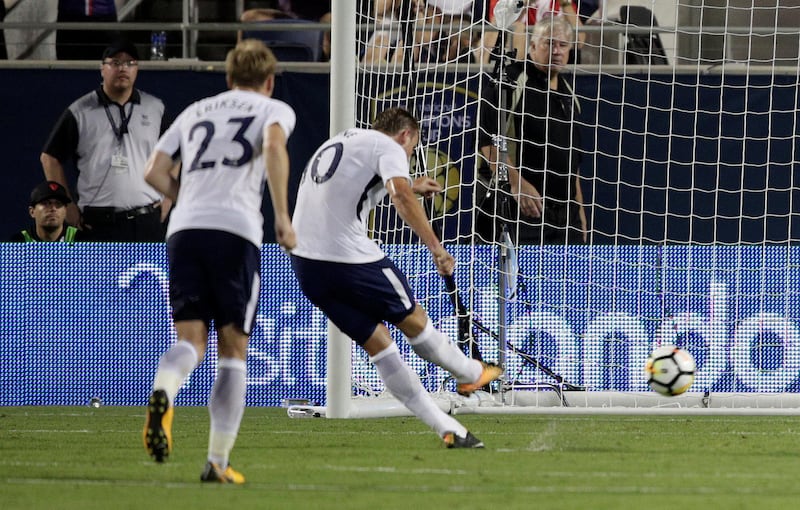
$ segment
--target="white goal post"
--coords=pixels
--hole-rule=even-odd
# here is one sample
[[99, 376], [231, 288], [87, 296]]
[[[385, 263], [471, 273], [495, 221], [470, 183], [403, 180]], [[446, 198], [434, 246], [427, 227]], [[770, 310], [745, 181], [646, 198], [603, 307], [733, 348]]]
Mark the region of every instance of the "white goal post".
[[[355, 61], [352, 56], [356, 54], [356, 0], [341, 0], [332, 3], [332, 18], [337, 21], [332, 24], [331, 43], [331, 99], [331, 109], [330, 132], [331, 136], [355, 125], [356, 71]], [[328, 320], [328, 339], [326, 355], [327, 384], [326, 389], [326, 416], [330, 418], [349, 418], [351, 413], [351, 359], [352, 341]]]
[[[522, 20], [503, 33], [487, 22], [487, 1], [429, 0], [428, 7], [413, 14], [380, 6], [406, 3], [369, 0], [338, 0], [332, 3], [331, 133], [353, 126], [368, 127], [376, 112], [388, 106], [407, 106], [421, 119], [423, 147], [412, 168], [437, 178], [447, 189], [431, 209], [447, 245], [457, 258], [457, 280], [481, 352], [488, 361], [504, 361], [506, 377], [498, 392], [456, 397], [447, 375], [416, 358], [399, 335], [397, 344], [444, 410], [455, 413], [567, 412], [800, 414], [800, 409], [800, 187], [800, 33], [800, 6], [775, 0], [676, 1], [674, 11], [665, 11], [660, 1], [575, 1], [580, 62], [570, 64], [562, 73], [580, 108], [573, 122], [580, 134], [576, 149], [589, 241], [586, 245], [544, 244], [504, 247], [496, 233], [475, 235], [479, 215], [497, 229], [496, 211], [483, 201], [492, 184], [479, 153], [482, 133], [501, 123], [489, 115], [514, 115], [514, 105], [485, 109], [507, 62], [490, 58], [500, 32], [506, 55], [516, 46], [520, 59], [532, 31]], [[351, 349], [351, 342], [331, 327], [328, 345], [328, 382], [326, 406], [292, 406], [290, 416], [361, 417], [409, 414], [383, 391], [364, 354]], [[372, 233], [409, 277], [417, 297], [439, 327], [455, 340], [459, 335], [459, 319], [423, 248], [385, 205], [373, 215]], [[666, 398], [649, 391], [643, 375], [644, 360], [656, 345], [674, 343], [692, 352], [699, 366], [694, 384], [687, 395]], [[508, 134], [505, 141], [520, 142], [533, 134]], [[581, 9], [594, 3], [603, 7], [592, 14]], [[514, 83], [522, 98], [530, 90]], [[549, 3], [530, 1], [541, 10]]]

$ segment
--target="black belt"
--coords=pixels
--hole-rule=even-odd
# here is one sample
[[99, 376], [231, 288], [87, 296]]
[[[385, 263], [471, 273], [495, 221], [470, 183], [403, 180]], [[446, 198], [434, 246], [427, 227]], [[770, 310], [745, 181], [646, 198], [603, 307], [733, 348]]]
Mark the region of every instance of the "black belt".
[[140, 207], [124, 211], [117, 211], [112, 207], [96, 207], [86, 206], [83, 210], [83, 217], [85, 222], [91, 225], [93, 223], [113, 223], [130, 220], [139, 216], [151, 214], [156, 212], [160, 212], [161, 202], [155, 202], [155, 203]]

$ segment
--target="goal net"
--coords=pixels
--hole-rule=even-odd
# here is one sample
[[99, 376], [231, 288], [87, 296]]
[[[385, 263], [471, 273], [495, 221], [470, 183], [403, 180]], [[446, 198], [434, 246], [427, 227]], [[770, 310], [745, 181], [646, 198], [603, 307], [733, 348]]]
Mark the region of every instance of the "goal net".
[[[800, 5], [776, 0], [575, 1], [570, 7], [547, 1], [525, 1], [519, 16], [492, 17], [495, 2], [446, 0], [420, 2], [357, 0], [355, 125], [368, 128], [378, 110], [401, 105], [416, 113], [422, 125], [421, 148], [412, 162], [412, 173], [436, 177], [446, 190], [427, 209], [457, 261], [456, 278], [470, 321], [469, 330], [484, 360], [504, 363], [506, 378], [494, 392], [463, 399], [454, 397], [448, 375], [418, 359], [398, 335], [398, 344], [408, 360], [450, 411], [514, 412], [518, 409], [631, 408], [648, 412], [675, 409], [794, 412], [800, 402], [800, 266], [798, 205], [798, 90]], [[417, 297], [437, 325], [455, 341], [465, 330], [426, 251], [385, 203], [372, 217], [372, 233], [409, 277]], [[535, 25], [555, 15], [575, 27], [572, 52], [556, 89], [536, 89], [536, 66], [529, 60]], [[674, 344], [690, 351], [697, 363], [696, 380], [686, 395], [664, 399], [648, 389], [643, 369], [648, 354], [658, 345]], [[352, 351], [352, 387], [383, 413], [404, 412], [380, 401], [381, 383], [365, 355]], [[540, 220], [519, 214], [520, 174], [537, 183], [545, 213]], [[559, 235], [527, 238], [524, 231], [537, 227]], [[559, 180], [540, 176], [566, 168], [567, 176]], [[524, 166], [538, 160], [524, 152], [541, 154], [541, 167]]]

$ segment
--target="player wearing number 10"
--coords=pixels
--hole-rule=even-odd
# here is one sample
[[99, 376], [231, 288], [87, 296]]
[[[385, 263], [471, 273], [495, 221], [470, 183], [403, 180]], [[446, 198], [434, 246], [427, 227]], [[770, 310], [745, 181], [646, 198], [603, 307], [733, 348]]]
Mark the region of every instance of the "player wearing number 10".
[[459, 394], [468, 395], [499, 377], [503, 369], [468, 358], [444, 335], [434, 328], [426, 312], [416, 303], [405, 276], [367, 235], [366, 224], [370, 211], [388, 194], [399, 215], [427, 247], [440, 274], [453, 274], [454, 260], [435, 235], [415, 194], [429, 195], [443, 190], [435, 180], [425, 177], [412, 181], [409, 174], [409, 158], [419, 139], [419, 123], [404, 109], [394, 108], [378, 114], [371, 129], [349, 129], [331, 138], [318, 149], [308, 164], [301, 179], [293, 222], [298, 238], [298, 245], [292, 252], [292, 265], [304, 293], [333, 323], [366, 351], [388, 390], [413, 413], [437, 432], [448, 448], [480, 448], [484, 445], [455, 419], [441, 411], [403, 359], [384, 322], [394, 324], [402, 331], [417, 354], [451, 372], [457, 380]]
[[[159, 140], [147, 166], [145, 178], [153, 187], [176, 201], [167, 231], [171, 302], [178, 340], [161, 358], [150, 395], [143, 435], [146, 451], [159, 463], [169, 455], [172, 447], [171, 427], [174, 399], [185, 379], [204, 357], [210, 322], [213, 318], [219, 339], [217, 374], [208, 403], [211, 421], [207, 463], [200, 480], [208, 482], [243, 483], [245, 478], [229, 466], [229, 455], [236, 439], [245, 405], [247, 343], [255, 315], [259, 288], [260, 249], [263, 235], [262, 197], [267, 177], [274, 211], [276, 241], [287, 250], [295, 247], [295, 236], [288, 211], [287, 186], [289, 167], [286, 142], [295, 125], [295, 114], [287, 104], [270, 98], [274, 86], [275, 56], [258, 40], [244, 40], [226, 55], [226, 77], [230, 90], [188, 106]], [[170, 174], [175, 153], [179, 155], [183, 165], [179, 181]]]

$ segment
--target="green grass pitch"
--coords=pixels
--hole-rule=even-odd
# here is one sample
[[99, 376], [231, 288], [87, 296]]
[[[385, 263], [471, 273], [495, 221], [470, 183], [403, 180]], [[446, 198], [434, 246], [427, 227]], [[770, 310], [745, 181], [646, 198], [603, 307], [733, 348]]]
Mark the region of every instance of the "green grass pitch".
[[205, 460], [208, 420], [206, 408], [178, 407], [175, 413], [173, 454], [165, 464], [156, 464], [146, 457], [141, 444], [142, 407], [0, 407], [0, 505], [4, 510], [156, 508], [166, 510], [217, 508], [424, 510], [455, 509], [784, 509], [800, 507], [800, 417], [693, 417], [498, 415], [462, 415], [460, 420], [487, 444], [484, 450], [447, 450], [427, 427], [414, 418], [340, 420], [288, 418], [283, 408], [247, 408], [231, 463], [248, 477], [245, 486], [202, 485], [198, 479]]

